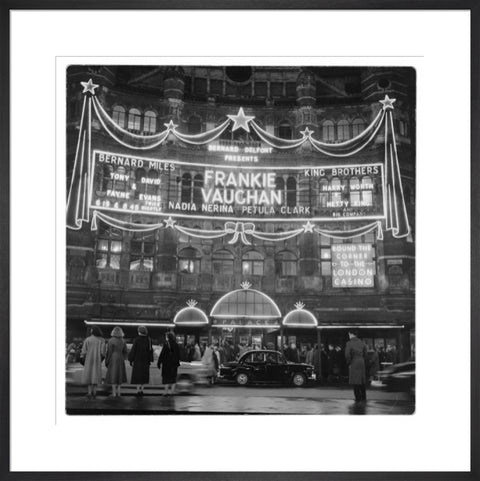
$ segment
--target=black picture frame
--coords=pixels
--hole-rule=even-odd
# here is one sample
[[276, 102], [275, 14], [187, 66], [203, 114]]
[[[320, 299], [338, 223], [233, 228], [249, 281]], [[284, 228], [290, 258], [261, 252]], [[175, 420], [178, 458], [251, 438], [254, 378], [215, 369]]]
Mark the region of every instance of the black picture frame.
[[0, 177], [0, 388], [0, 480], [159, 480], [178, 481], [183, 480], [274, 481], [367, 480], [377, 481], [438, 480], [480, 480], [480, 322], [478, 314], [480, 310], [480, 180], [480, 98], [479, 94], [480, 74], [480, 2], [476, 0], [299, 0], [293, 2], [289, 0], [244, 0], [241, 4], [242, 9], [357, 9], [375, 10], [396, 9], [415, 10], [419, 9], [434, 10], [444, 9], [469, 10], [471, 15], [471, 227], [471, 467], [470, 472], [228, 472], [10, 472], [10, 422], [9, 418], [10, 402], [10, 364], [9, 341], [10, 329], [9, 282], [11, 265], [9, 257], [10, 239], [10, 196], [9, 185], [10, 161], [9, 130], [10, 72], [10, 14], [11, 10], [66, 9], [104, 10], [109, 9], [120, 10], [133, 8], [137, 10], [156, 9], [238, 9], [238, 0], [139, 0], [132, 2], [125, 0], [83, 0], [81, 4], [62, 0], [5, 0], [0, 7], [0, 126], [0, 156], [3, 173]]

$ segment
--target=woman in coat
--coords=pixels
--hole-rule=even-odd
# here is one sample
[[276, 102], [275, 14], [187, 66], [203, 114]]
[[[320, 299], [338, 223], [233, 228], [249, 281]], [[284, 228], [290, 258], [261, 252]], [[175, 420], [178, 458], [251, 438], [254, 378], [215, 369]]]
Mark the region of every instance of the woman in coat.
[[162, 369], [162, 381], [165, 386], [164, 396], [169, 396], [169, 388], [172, 395], [174, 392], [178, 367], [180, 364], [180, 354], [178, 346], [176, 342], [175, 335], [171, 332], [166, 333], [166, 341], [164, 344], [158, 359], [157, 366]]
[[206, 377], [210, 378], [210, 383], [214, 385], [217, 375], [217, 367], [218, 357], [217, 359], [214, 349], [213, 345], [206, 348], [202, 358], [202, 362], [206, 369]]
[[137, 396], [143, 396], [144, 384], [149, 384], [149, 377], [150, 363], [153, 362], [153, 350], [151, 338], [148, 336], [148, 332], [146, 326], [138, 326], [138, 336], [134, 339], [131, 351], [129, 352], [128, 359], [132, 367], [133, 365], [131, 376], [131, 384], [137, 384]]
[[355, 398], [356, 402], [366, 401], [366, 364], [368, 360], [367, 353], [367, 345], [357, 337], [356, 331], [352, 331], [348, 333], [350, 339], [347, 343], [345, 349], [345, 355], [346, 361], [349, 367], [349, 384], [353, 385]]
[[115, 398], [121, 396], [120, 390], [121, 384], [126, 382], [126, 376], [125, 359], [127, 352], [127, 347], [123, 338], [124, 336], [123, 330], [117, 326], [112, 330], [110, 339], [108, 342], [105, 363], [107, 370], [105, 381], [105, 383], [112, 385], [112, 394]]
[[101, 365], [102, 361], [105, 356], [105, 342], [102, 336], [102, 332], [98, 326], [91, 326], [90, 335], [84, 342], [82, 348], [80, 359], [84, 365], [84, 369], [82, 375], [82, 383], [88, 385], [88, 389], [87, 398], [96, 398], [97, 385], [101, 383], [102, 379], [102, 372]]

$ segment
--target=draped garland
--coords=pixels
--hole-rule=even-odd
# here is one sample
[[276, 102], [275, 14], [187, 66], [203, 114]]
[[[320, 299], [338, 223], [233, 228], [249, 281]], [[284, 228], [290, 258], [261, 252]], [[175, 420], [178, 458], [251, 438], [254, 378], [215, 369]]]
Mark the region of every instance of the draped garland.
[[368, 127], [355, 137], [346, 141], [334, 144], [327, 143], [314, 139], [308, 127], [302, 132], [302, 138], [289, 140], [279, 138], [265, 130], [256, 123], [253, 116], [245, 116], [242, 108], [237, 115], [229, 115], [227, 119], [215, 128], [203, 133], [191, 135], [178, 132], [177, 127], [172, 121], [165, 125], [166, 129], [154, 135], [141, 135], [130, 132], [116, 123], [103, 107], [94, 92], [96, 86], [90, 82], [81, 82], [84, 87], [84, 99], [71, 182], [67, 200], [67, 228], [76, 230], [81, 229], [83, 222], [91, 222], [91, 230], [96, 230], [100, 221], [117, 228], [132, 232], [146, 232], [161, 228], [172, 228], [188, 236], [206, 239], [214, 239], [231, 235], [230, 244], [240, 241], [247, 245], [251, 244], [249, 238], [268, 241], [283, 241], [307, 232], [313, 232], [327, 237], [344, 239], [359, 236], [375, 230], [379, 239], [383, 239], [382, 223], [378, 220], [358, 228], [347, 230], [332, 230], [322, 229], [309, 222], [301, 227], [287, 231], [274, 233], [257, 231], [254, 222], [231, 221], [225, 222], [222, 230], [197, 229], [179, 225], [170, 217], [166, 221], [150, 224], [135, 223], [116, 218], [94, 209], [91, 217], [88, 203], [92, 193], [93, 183], [93, 164], [91, 142], [92, 111], [94, 112], [104, 130], [117, 142], [127, 148], [134, 150], [150, 150], [161, 145], [171, 136], [189, 145], [205, 145], [217, 139], [234, 122], [232, 129], [242, 128], [248, 131], [250, 126], [263, 142], [276, 149], [283, 150], [295, 149], [307, 142], [317, 151], [325, 155], [337, 158], [350, 157], [367, 147], [377, 135], [383, 125], [385, 142], [384, 173], [384, 190], [386, 210], [385, 230], [392, 232], [393, 237], [398, 238], [406, 237], [410, 231], [404, 198], [397, 152], [392, 112], [394, 100], [387, 97], [380, 102], [383, 106]]

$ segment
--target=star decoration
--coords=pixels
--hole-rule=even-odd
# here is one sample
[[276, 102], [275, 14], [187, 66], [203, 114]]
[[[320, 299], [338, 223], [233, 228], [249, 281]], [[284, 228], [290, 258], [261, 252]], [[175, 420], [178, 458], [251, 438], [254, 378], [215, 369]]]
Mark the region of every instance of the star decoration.
[[80, 82], [84, 89], [82, 93], [86, 93], [89, 92], [93, 95], [95, 95], [95, 91], [94, 90], [100, 86], [97, 84], [93, 84], [92, 79], [89, 79], [88, 82]]
[[379, 102], [383, 105], [383, 110], [392, 109], [392, 110], [394, 109], [393, 104], [396, 100], [397, 99], [390, 99], [387, 94], [385, 96], [384, 100], [380, 100]]
[[171, 121], [170, 119], [169, 123], [164, 123], [164, 124], [167, 128], [169, 130], [175, 130], [178, 125], [174, 124], [172, 119]]
[[248, 123], [256, 117], [252, 116], [246, 116], [244, 112], [242, 107], [241, 107], [237, 115], [227, 115], [228, 118], [234, 121], [234, 124], [232, 128], [232, 132], [240, 128], [242, 128], [248, 132], [250, 132], [249, 128]]
[[169, 217], [165, 222], [165, 227], [168, 228], [173, 228], [176, 221]]
[[301, 134], [303, 134], [303, 136], [307, 138], [311, 137], [311, 135], [315, 132], [306, 127], [304, 131], [300, 131]]
[[301, 226], [304, 228], [304, 232], [308, 232], [312, 233], [313, 232], [314, 224], [313, 225], [310, 221], [306, 221], [308, 222], [304, 225]]

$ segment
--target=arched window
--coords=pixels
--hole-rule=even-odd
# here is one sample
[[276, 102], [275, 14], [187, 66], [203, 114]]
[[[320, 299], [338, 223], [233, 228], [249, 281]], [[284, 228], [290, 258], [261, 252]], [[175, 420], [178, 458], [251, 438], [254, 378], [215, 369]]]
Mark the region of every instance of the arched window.
[[297, 276], [297, 259], [295, 255], [289, 251], [280, 251], [275, 257], [275, 271], [277, 276]]
[[130, 271], [153, 271], [153, 261], [155, 253], [155, 234], [151, 233], [135, 232], [130, 246]]
[[147, 185], [145, 181], [146, 177], [147, 177], [145, 169], [141, 168], [137, 168], [135, 172], [135, 182], [136, 184], [135, 195], [138, 200], [140, 194], [145, 194], [146, 190], [146, 185]]
[[148, 173], [147, 177], [148, 179], [148, 183], [146, 189], [146, 193], [152, 195], [157, 195], [159, 191], [160, 181], [159, 173], [156, 169], [151, 169]]
[[323, 140], [326, 142], [332, 142], [335, 140], [334, 131], [334, 125], [333, 121], [327, 120], [323, 122], [322, 130], [323, 134]]
[[242, 275], [255, 275], [262, 276], [264, 271], [264, 258], [259, 252], [252, 250], [245, 252], [242, 258]]
[[337, 137], [339, 141], [344, 141], [349, 139], [350, 137], [350, 129], [349, 124], [347, 120], [340, 120], [337, 125]]
[[156, 113], [152, 111], [146, 111], [144, 115], [144, 119], [143, 130], [144, 133], [152, 134], [156, 132]]
[[128, 118], [128, 128], [129, 130], [140, 131], [141, 119], [141, 113], [138, 109], [134, 108], [129, 109]]
[[350, 202], [352, 206], [358, 206], [360, 205], [361, 195], [360, 191], [361, 187], [360, 183], [359, 178], [354, 176], [350, 178], [349, 182], [350, 194]]
[[362, 189], [362, 204], [366, 206], [370, 206], [373, 205], [373, 191], [374, 187], [373, 183], [372, 178], [368, 176], [364, 176], [361, 183]]
[[186, 274], [200, 274], [200, 253], [196, 249], [191, 247], [183, 248], [179, 253], [179, 272]]
[[280, 122], [278, 129], [278, 137], [285, 139], [291, 139], [292, 137], [292, 128], [289, 122], [285, 120]]
[[212, 266], [213, 264], [213, 275], [233, 275], [233, 267], [234, 259], [232, 253], [227, 250], [223, 249], [213, 253]]
[[353, 137], [357, 136], [365, 130], [365, 124], [364, 120], [360, 118], [355, 118], [352, 124], [352, 133]]
[[[331, 181], [331, 201], [337, 203], [342, 201], [342, 193], [341, 184], [342, 186], [340, 179], [337, 177], [333, 177]], [[333, 206], [337, 206], [334, 203]]]
[[201, 205], [203, 201], [202, 189], [204, 185], [204, 180], [202, 175], [198, 174], [194, 176], [193, 185], [193, 203], [195, 203], [197, 207]]
[[319, 181], [319, 190], [318, 205], [321, 207], [327, 207], [327, 203], [329, 199], [329, 191], [328, 189], [329, 183], [327, 179], [324, 178]]
[[285, 192], [285, 182], [283, 178], [281, 177], [276, 177], [275, 182], [275, 186], [276, 190], [282, 192], [281, 197], [283, 203], [285, 196], [284, 190]]
[[190, 173], [186, 173], [182, 175], [181, 186], [181, 202], [185, 202], [187, 203], [191, 202], [192, 194], [192, 179]]
[[125, 127], [125, 108], [119, 105], [118, 105], [113, 108], [113, 112], [112, 117], [113, 121], [123, 128]]
[[119, 191], [124, 191], [128, 190], [129, 186], [129, 174], [127, 174], [125, 167], [121, 166], [118, 166], [114, 173], [113, 189]]
[[113, 189], [113, 185], [114, 183], [112, 175], [113, 175], [113, 166], [110, 164], [105, 164], [103, 168], [102, 185], [102, 190], [105, 191], [108, 189]]
[[108, 227], [100, 227], [96, 245], [96, 267], [102, 269], [113, 269], [117, 270], [120, 269], [120, 260], [123, 248], [123, 235], [121, 230]]
[[196, 134], [201, 133], [202, 122], [200, 117], [196, 115], [191, 115], [188, 120], [187, 129], [189, 134]]
[[291, 207], [296, 206], [297, 200], [297, 195], [296, 182], [295, 178], [291, 177], [290, 176], [287, 180], [286, 186], [287, 190], [286, 195], [286, 200], [287, 206]]

